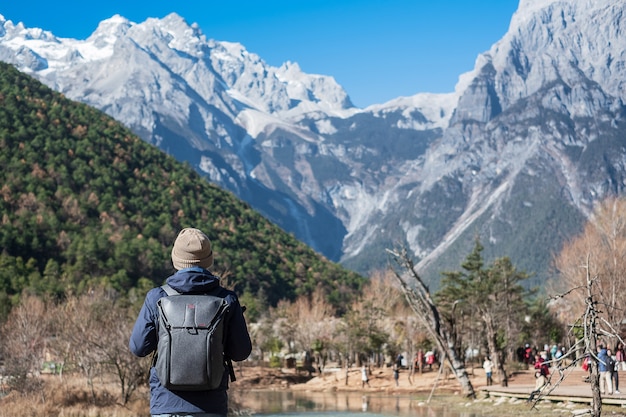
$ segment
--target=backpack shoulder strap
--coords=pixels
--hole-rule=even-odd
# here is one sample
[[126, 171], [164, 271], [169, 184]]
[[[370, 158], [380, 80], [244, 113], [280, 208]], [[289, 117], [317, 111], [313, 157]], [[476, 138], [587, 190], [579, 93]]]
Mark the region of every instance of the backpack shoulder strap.
[[[165, 284], [160, 287], [167, 293], [168, 296], [180, 294], [180, 293], [167, 284]], [[155, 349], [153, 353], [151, 366], [153, 367], [156, 365], [158, 354], [158, 349]], [[157, 324], [160, 324], [160, 319], [159, 321]], [[159, 312], [161, 311], [159, 307]]]
[[165, 284], [160, 287], [168, 294], [168, 296], [181, 294], [180, 293], [167, 284]]

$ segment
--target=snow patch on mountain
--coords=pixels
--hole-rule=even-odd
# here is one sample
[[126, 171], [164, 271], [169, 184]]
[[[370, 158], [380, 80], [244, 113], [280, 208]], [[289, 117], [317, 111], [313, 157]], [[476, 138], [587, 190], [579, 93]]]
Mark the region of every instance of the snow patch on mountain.
[[[446, 128], [458, 101], [458, 95], [455, 93], [439, 94], [427, 93], [420, 93], [413, 96], [407, 97], [400, 97], [389, 101], [383, 104], [376, 104], [368, 107], [363, 111], [368, 111], [375, 115], [380, 116], [400, 110], [405, 119], [398, 122], [397, 127], [407, 129], [422, 130], [428, 128]], [[425, 116], [426, 122], [413, 117], [412, 112], [416, 109]]]

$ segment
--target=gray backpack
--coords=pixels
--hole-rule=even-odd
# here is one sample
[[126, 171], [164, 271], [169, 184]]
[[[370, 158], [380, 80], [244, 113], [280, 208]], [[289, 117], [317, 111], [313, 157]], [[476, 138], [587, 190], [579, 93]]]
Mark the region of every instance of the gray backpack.
[[226, 299], [206, 294], [182, 294], [167, 285], [161, 286], [169, 295], [161, 298], [157, 303], [159, 319], [158, 346], [154, 365], [161, 384], [169, 390], [194, 391], [213, 390], [220, 386], [228, 365], [224, 357], [224, 319], [229, 306]]

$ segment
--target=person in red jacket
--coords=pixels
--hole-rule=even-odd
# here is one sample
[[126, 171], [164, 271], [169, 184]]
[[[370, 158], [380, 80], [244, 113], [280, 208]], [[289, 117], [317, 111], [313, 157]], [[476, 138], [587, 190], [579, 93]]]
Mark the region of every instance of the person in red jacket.
[[542, 376], [546, 377], [550, 374], [549, 370], [549, 366], [544, 358], [542, 358], [539, 354], [535, 354], [535, 361], [534, 366], [535, 370], [541, 374]]

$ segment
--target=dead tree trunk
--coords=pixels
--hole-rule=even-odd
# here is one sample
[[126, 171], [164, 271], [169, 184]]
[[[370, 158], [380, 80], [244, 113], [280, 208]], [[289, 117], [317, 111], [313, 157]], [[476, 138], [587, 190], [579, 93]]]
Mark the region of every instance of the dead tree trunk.
[[[429, 290], [415, 269], [415, 265], [404, 248], [397, 252], [388, 251], [402, 270], [402, 274], [394, 269], [392, 270], [398, 279], [408, 304], [420, 320], [424, 323], [439, 349], [448, 361], [452, 371], [458, 381], [465, 396], [475, 398], [475, 392], [460, 355], [455, 348], [454, 333], [442, 325], [439, 312], [431, 297]], [[412, 282], [407, 282], [409, 278]]]
[[586, 305], [586, 310], [584, 318], [584, 332], [585, 340], [589, 342], [584, 346], [594, 360], [589, 361], [592, 367], [591, 377], [592, 401], [591, 417], [601, 417], [602, 401], [600, 390], [600, 386], [597, 354], [597, 313], [596, 306], [597, 302], [595, 302], [592, 290], [593, 280], [590, 274], [589, 259], [588, 257], [586, 267], [587, 292]]
[[504, 365], [504, 353], [502, 349], [498, 349], [496, 340], [497, 336], [497, 333], [491, 316], [487, 314], [483, 314], [483, 322], [486, 328], [488, 348], [496, 367], [501, 387], [508, 387], [508, 377]]
[[[564, 298], [574, 291], [582, 290], [586, 290], [585, 302], [586, 306], [584, 314], [580, 320], [584, 334], [582, 342], [584, 343], [583, 353], [583, 357], [588, 356], [590, 369], [590, 382], [592, 394], [591, 411], [591, 417], [601, 417], [602, 405], [602, 399], [600, 389], [600, 377], [598, 367], [597, 347], [598, 341], [598, 313], [597, 306], [598, 302], [593, 292], [593, 285], [597, 278], [591, 276], [589, 255], [587, 255], [586, 263], [581, 266], [586, 270], [585, 277], [586, 283], [582, 286], [569, 289], [565, 294], [561, 294], [552, 298]], [[563, 370], [559, 367], [559, 371], [561, 378], [548, 390], [541, 392], [538, 396], [533, 399], [535, 403], [558, 387], [562, 381], [564, 376]], [[574, 355], [578, 355], [577, 348], [570, 351]], [[569, 365], [570, 366], [576, 366], [576, 361]]]

